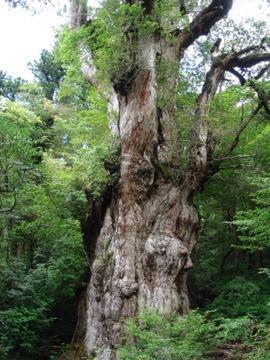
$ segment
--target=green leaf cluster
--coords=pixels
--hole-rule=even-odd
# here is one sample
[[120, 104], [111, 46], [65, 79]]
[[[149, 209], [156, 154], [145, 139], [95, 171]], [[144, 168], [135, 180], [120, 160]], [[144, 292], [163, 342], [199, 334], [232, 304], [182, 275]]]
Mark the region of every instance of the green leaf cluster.
[[121, 360], [163, 360], [172, 359], [179, 360], [184, 359], [196, 360], [207, 359], [212, 355], [217, 354], [219, 350], [227, 347], [231, 345], [232, 352], [231, 353], [234, 359], [259, 359], [259, 355], [263, 359], [267, 359], [269, 348], [269, 330], [261, 324], [257, 324], [250, 318], [246, 316], [234, 319], [226, 318], [220, 318], [212, 321], [210, 317], [211, 313], [203, 315], [196, 311], [191, 311], [184, 316], [174, 315], [162, 315], [155, 312], [149, 312], [143, 313], [136, 319], [126, 321], [126, 337], [118, 350], [118, 355]]

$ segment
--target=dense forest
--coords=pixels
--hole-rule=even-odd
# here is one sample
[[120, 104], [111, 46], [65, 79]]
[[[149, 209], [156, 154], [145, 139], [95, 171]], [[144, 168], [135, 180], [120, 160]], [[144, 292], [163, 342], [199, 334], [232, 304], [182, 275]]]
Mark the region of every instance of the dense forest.
[[[70, 0], [70, 23], [58, 29], [53, 50], [44, 49], [37, 60], [29, 64], [35, 82], [13, 77], [2, 68], [0, 76], [0, 360], [179, 360], [224, 359], [270, 360], [270, 45], [269, 24], [256, 18], [237, 23], [229, 16], [232, 6], [241, 8], [239, 0], [105, 0], [95, 9], [85, 0]], [[11, 8], [21, 6], [33, 11], [31, 1], [7, 0]]]

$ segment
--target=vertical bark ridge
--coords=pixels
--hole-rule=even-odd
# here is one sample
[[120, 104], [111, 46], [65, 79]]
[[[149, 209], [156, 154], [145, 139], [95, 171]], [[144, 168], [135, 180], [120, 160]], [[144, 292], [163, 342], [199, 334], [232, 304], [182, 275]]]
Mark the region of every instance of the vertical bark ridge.
[[179, 39], [175, 38], [174, 40], [160, 40], [158, 46], [159, 50], [157, 60], [158, 86], [159, 124], [162, 131], [162, 143], [159, 143], [158, 150], [158, 161], [174, 166], [179, 166], [179, 143], [176, 118], [176, 88], [178, 83], [179, 63], [179, 49], [177, 45]]

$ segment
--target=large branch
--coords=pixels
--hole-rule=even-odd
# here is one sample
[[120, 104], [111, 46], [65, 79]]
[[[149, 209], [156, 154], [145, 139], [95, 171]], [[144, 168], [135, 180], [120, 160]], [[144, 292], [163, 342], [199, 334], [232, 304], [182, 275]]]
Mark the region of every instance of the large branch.
[[102, 83], [98, 77], [97, 70], [95, 66], [93, 58], [91, 53], [87, 46], [86, 46], [81, 42], [79, 45], [79, 54], [80, 58], [81, 70], [83, 74], [85, 79], [91, 83], [108, 102], [110, 100], [110, 96], [113, 91], [112, 87], [108, 86], [106, 86]]
[[258, 53], [258, 52], [246, 56], [244, 57], [239, 57], [237, 52], [233, 60], [228, 64], [228, 70], [231, 68], [236, 67], [245, 68], [249, 68], [262, 62], [265, 62], [270, 60], [270, 53]]
[[209, 154], [211, 151], [211, 144], [209, 140], [209, 124], [208, 120], [211, 103], [224, 74], [224, 68], [221, 63], [215, 63], [212, 64], [211, 68], [207, 74], [201, 93], [198, 97], [194, 120], [192, 130], [192, 134], [189, 163], [189, 171], [186, 178], [186, 182], [193, 185], [191, 187], [193, 191], [197, 190], [201, 185], [203, 183], [207, 173], [208, 161]]
[[244, 76], [233, 68], [232, 69], [228, 69], [228, 71], [238, 79], [241, 85], [241, 86], [245, 85], [247, 80], [246, 80]]
[[[108, 118], [112, 136], [116, 139], [119, 135], [118, 121], [119, 109], [119, 104], [117, 96], [112, 86], [106, 85], [98, 78], [97, 70], [90, 50], [82, 41], [78, 47], [79, 54], [82, 73], [85, 79], [95, 87], [98, 91], [108, 102]], [[71, 3], [70, 26], [71, 31], [75, 30], [86, 23], [87, 19], [87, 0], [72, 0]]]
[[257, 75], [250, 79], [245, 79], [245, 77], [236, 70], [232, 68], [228, 70], [231, 74], [238, 78], [239, 81], [242, 86], [246, 84], [247, 84], [257, 93], [259, 101], [261, 102], [267, 114], [270, 116], [270, 110], [266, 97], [267, 97], [264, 91], [258, 86], [257, 85], [256, 81], [260, 79], [270, 67], [270, 64], [269, 64], [262, 69], [261, 69]]
[[[258, 46], [250, 46], [243, 49], [235, 53], [231, 61], [227, 64], [226, 69], [228, 71], [233, 75], [238, 78], [241, 85], [247, 84], [257, 93], [259, 101], [263, 106], [267, 114], [270, 115], [270, 110], [267, 102], [266, 95], [257, 85], [256, 82], [258, 80], [269, 70], [270, 66], [270, 53], [264, 52], [266, 53], [260, 53], [259, 50], [263, 47], [260, 45]], [[269, 63], [261, 69], [253, 78], [247, 80], [240, 72], [235, 69], [235, 67], [242, 69], [249, 68], [255, 65], [259, 64], [265, 62]], [[254, 52], [242, 58], [241, 56], [250, 52]]]
[[[254, 81], [260, 79], [270, 67], [270, 63], [268, 63], [254, 78], [248, 81], [250, 86], [255, 90], [258, 96], [258, 104], [257, 106], [244, 121], [242, 120], [239, 127], [234, 136], [231, 142], [227, 148], [220, 157], [221, 158], [215, 160], [211, 168], [211, 174], [218, 172], [223, 161], [227, 159], [230, 155], [235, 150], [239, 143], [241, 135], [251, 122], [261, 110], [263, 106], [268, 114], [269, 108], [267, 103], [270, 99], [270, 95], [267, 96], [261, 92]], [[255, 50], [254, 47], [249, 47], [231, 55], [231, 58], [224, 66], [225, 69], [234, 75], [239, 79], [241, 85], [244, 85], [247, 81], [244, 76], [234, 69], [234, 66], [244, 68], [249, 68], [258, 64], [266, 61], [270, 62], [270, 53], [254, 53], [242, 58], [240, 56], [245, 53]]]
[[112, 86], [107, 84], [106, 85], [98, 78], [98, 74], [90, 50], [88, 50], [86, 46], [84, 46], [82, 42], [79, 46], [80, 61], [81, 65], [81, 70], [86, 80], [90, 82], [107, 101], [108, 103], [108, 112], [107, 114], [112, 136], [116, 139], [119, 135], [119, 128], [118, 124], [119, 110], [119, 103], [117, 95]]
[[212, 165], [211, 168], [211, 175], [215, 174], [216, 173], [220, 170], [220, 165], [221, 165], [223, 161], [227, 160], [229, 156], [235, 149], [238, 145], [240, 140], [240, 136], [251, 122], [256, 116], [262, 108], [263, 104], [260, 102], [257, 106], [252, 112], [246, 119], [245, 121], [241, 122], [241, 123], [232, 141], [228, 147], [220, 157], [220, 158], [214, 160]]
[[200, 12], [190, 24], [188, 29], [181, 32], [180, 35], [180, 45], [181, 49], [185, 49], [189, 47], [196, 39], [203, 35], [207, 35], [210, 31], [213, 26], [220, 20], [226, 16], [231, 8], [234, 0], [213, 0], [209, 6]]
[[[228, 157], [238, 144], [241, 135], [248, 125], [261, 109], [265, 101], [269, 100], [269, 98], [263, 100], [259, 98], [259, 105], [240, 126], [231, 144], [218, 161], [216, 161], [214, 167], [209, 168], [209, 163], [213, 149], [211, 138], [209, 135], [208, 124], [211, 103], [216, 93], [219, 84], [222, 80], [226, 71], [229, 71], [238, 77], [241, 83], [245, 84], [245, 78], [233, 68], [241, 64], [241, 68], [248, 68], [266, 61], [270, 61], [270, 53], [257, 53], [248, 54], [249, 52], [257, 50], [257, 47], [252, 46], [237, 52], [233, 52], [222, 55], [212, 59], [212, 65], [206, 77], [201, 93], [197, 99], [197, 105], [192, 130], [192, 139], [190, 153], [190, 168], [186, 180], [191, 183], [194, 191], [202, 184], [209, 175], [217, 172], [222, 161]], [[246, 55], [245, 58], [241, 56]]]
[[270, 68], [270, 63], [267, 65], [259, 71], [257, 75], [253, 78], [256, 80], [258, 80], [263, 77], [263, 76]]

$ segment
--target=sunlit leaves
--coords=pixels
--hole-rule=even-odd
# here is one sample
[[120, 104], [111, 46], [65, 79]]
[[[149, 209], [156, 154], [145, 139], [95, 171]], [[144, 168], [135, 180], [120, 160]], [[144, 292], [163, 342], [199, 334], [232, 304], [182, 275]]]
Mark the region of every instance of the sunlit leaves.
[[13, 78], [2, 71], [0, 71], [0, 96], [2, 96], [7, 99], [11, 101], [15, 101], [20, 90], [20, 88], [24, 83], [25, 81], [21, 78]]
[[35, 78], [38, 82], [42, 88], [45, 97], [50, 100], [54, 100], [55, 95], [57, 90], [64, 75], [64, 70], [53, 51], [51, 52], [47, 50], [43, 49], [41, 52], [39, 60], [29, 64], [29, 66]]
[[270, 182], [269, 177], [262, 177], [256, 178], [256, 177], [252, 179], [253, 185], [257, 187], [257, 191], [252, 194], [252, 199], [254, 207], [245, 211], [237, 211], [235, 219], [233, 223], [237, 226], [239, 232], [239, 236], [241, 241], [241, 247], [248, 250], [252, 252], [265, 249], [270, 247], [270, 200]]
[[[269, 346], [269, 330], [261, 324], [257, 324], [249, 317], [245, 316], [234, 319], [226, 318], [228, 319], [220, 318], [216, 320], [209, 320], [210, 314], [203, 315], [196, 311], [191, 311], [183, 316], [172, 314], [167, 316], [158, 314], [154, 312], [147, 312], [139, 315], [137, 319], [131, 319], [126, 322], [126, 341], [119, 346], [118, 355], [121, 360], [165, 360], [169, 359], [174, 360], [198, 360], [207, 358], [210, 355], [222, 352], [223, 346], [232, 350], [231, 354], [236, 358], [255, 359], [267, 359]], [[238, 348], [235, 344], [242, 344]]]
[[10, 212], [15, 206], [22, 187], [35, 173], [32, 161], [35, 152], [31, 138], [35, 122], [39, 122], [36, 116], [17, 104], [5, 102], [4, 109], [0, 113], [0, 208], [1, 206], [0, 212], [3, 216]]

